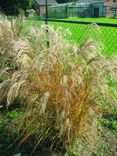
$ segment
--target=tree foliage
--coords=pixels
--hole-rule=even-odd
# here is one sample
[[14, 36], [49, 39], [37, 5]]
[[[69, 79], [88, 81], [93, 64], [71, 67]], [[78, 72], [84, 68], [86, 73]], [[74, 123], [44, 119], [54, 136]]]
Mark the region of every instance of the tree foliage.
[[19, 11], [19, 9], [21, 9], [25, 10], [30, 8], [32, 4], [33, 0], [0, 0], [0, 9], [6, 13], [6, 14], [13, 15], [18, 13]]

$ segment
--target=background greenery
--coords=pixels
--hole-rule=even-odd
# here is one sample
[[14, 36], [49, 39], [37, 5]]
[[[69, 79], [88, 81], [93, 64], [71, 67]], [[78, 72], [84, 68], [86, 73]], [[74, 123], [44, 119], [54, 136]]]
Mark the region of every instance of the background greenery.
[[10, 15], [17, 15], [19, 13], [19, 9], [27, 10], [27, 9], [31, 8], [33, 1], [34, 0], [0, 0], [0, 6], [1, 10], [5, 12], [5, 14]]

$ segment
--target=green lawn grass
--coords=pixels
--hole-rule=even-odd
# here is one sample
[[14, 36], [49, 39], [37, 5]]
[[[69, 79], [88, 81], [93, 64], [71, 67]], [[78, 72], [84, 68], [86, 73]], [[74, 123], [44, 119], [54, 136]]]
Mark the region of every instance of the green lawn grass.
[[[61, 27], [65, 29], [69, 29], [70, 30], [72, 35], [66, 37], [67, 39], [75, 42], [79, 45], [81, 45], [86, 39], [90, 37], [94, 39], [95, 39], [101, 43], [102, 43], [103, 47], [103, 53], [107, 55], [114, 54], [112, 53], [117, 53], [117, 28], [115, 27], [108, 27], [104, 26], [96, 27], [95, 30], [88, 25], [78, 24], [69, 23], [59, 22], [49, 22], [50, 25], [54, 25], [56, 27], [54, 28]], [[117, 22], [117, 19], [113, 19], [99, 18], [70, 18], [70, 20], [88, 21], [89, 22], [98, 22], [113, 23]], [[40, 25], [45, 22], [43, 22], [38, 20], [30, 21], [27, 20], [27, 25], [35, 25], [39, 26]]]
[[114, 19], [111, 18], [84, 18], [74, 17], [70, 17], [72, 18], [67, 18], [64, 20], [68, 20], [81, 21], [90, 22], [94, 22], [107, 23], [112, 23], [117, 24], [117, 19], [112, 18]]

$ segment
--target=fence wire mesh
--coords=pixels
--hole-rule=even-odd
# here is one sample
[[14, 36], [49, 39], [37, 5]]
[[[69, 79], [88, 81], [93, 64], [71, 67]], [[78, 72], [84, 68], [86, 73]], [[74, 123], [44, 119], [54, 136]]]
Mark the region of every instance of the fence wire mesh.
[[[96, 41], [102, 44], [103, 48], [103, 50], [102, 52], [107, 55], [109, 55], [113, 53], [117, 53], [117, 24], [99, 23], [84, 22], [70, 21], [54, 19], [48, 19], [48, 25], [54, 26], [56, 30], [56, 28], [60, 27], [65, 30], [69, 30], [71, 33], [72, 34], [65, 37], [67, 40], [76, 42], [79, 46], [84, 43], [87, 39], [91, 38]], [[45, 24], [44, 20], [37, 20], [32, 22], [35, 24], [38, 25]]]

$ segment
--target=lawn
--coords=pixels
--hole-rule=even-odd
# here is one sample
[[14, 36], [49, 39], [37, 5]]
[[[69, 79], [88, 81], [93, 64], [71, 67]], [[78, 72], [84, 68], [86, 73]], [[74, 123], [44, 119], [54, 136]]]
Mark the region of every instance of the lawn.
[[[57, 27], [62, 27], [64, 29], [69, 29], [71, 33], [71, 35], [69, 35], [65, 38], [71, 41], [75, 41], [78, 45], [80, 45], [89, 37], [94, 39], [102, 44], [103, 48], [103, 50], [102, 50], [104, 54], [109, 55], [113, 53], [117, 53], [117, 28], [115, 27], [108, 27], [104, 26], [96, 27], [91, 27], [90, 25], [78, 24], [71, 23], [59, 22], [49, 22], [50, 25], [54, 25], [57, 29]], [[80, 21], [95, 22], [112, 23], [116, 23], [117, 21], [117, 19], [113, 19], [99, 18], [70, 18], [70, 20], [76, 20]], [[27, 25], [31, 25], [29, 24], [35, 25], [39, 25], [44, 23], [36, 20], [34, 21], [27, 21]]]
[[64, 19], [67, 20], [82, 21], [89, 22], [94, 22], [107, 23], [112, 23], [117, 24], [117, 19], [105, 18], [84, 18], [71, 17], [71, 18]]

